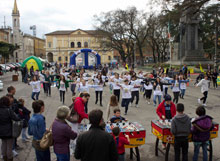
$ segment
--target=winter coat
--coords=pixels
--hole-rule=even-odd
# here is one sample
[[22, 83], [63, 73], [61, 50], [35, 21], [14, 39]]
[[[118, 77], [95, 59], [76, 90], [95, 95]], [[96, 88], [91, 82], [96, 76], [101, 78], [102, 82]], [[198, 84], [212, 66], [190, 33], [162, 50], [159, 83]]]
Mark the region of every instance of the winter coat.
[[77, 97], [74, 102], [74, 110], [78, 113], [79, 117], [79, 119], [78, 123], [82, 123], [80, 122], [85, 118], [89, 119], [88, 118], [88, 114], [85, 113], [84, 108], [84, 102], [82, 98], [81, 97]]
[[75, 152], [75, 157], [76, 159], [80, 159], [82, 161], [118, 161], [118, 155], [117, 150], [113, 136], [104, 131], [101, 127], [95, 127], [91, 126], [91, 128], [87, 132], [80, 134], [77, 140]]
[[[162, 102], [162, 104], [161, 102], [157, 108], [156, 112], [161, 119], [162, 119], [162, 115], [166, 116], [164, 115], [166, 114], [165, 111], [165, 104], [164, 106], [165, 101]], [[174, 103], [172, 101], [171, 103], [171, 107], [170, 107], [172, 119], [176, 114], [176, 107]]]
[[20, 119], [14, 112], [11, 108], [6, 106], [2, 106], [1, 108], [0, 106], [0, 138], [3, 139], [12, 138], [12, 120], [17, 121], [21, 120]]
[[190, 134], [191, 130], [191, 120], [188, 115], [184, 114], [177, 114], [173, 119], [171, 125], [171, 132], [175, 137], [179, 137], [186, 136], [186, 137]]
[[213, 120], [213, 118], [207, 115], [205, 115], [200, 117], [199, 117], [195, 119], [192, 123], [193, 125], [191, 129], [191, 130], [193, 137], [193, 141], [196, 142], [205, 142], [209, 140], [210, 136], [210, 132], [213, 127], [212, 118]]

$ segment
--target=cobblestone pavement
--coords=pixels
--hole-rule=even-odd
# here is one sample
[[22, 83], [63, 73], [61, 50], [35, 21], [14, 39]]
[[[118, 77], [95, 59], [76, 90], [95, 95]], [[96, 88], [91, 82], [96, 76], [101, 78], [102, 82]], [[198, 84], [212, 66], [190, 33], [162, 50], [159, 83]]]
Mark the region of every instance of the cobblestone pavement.
[[[130, 121], [137, 121], [141, 123], [146, 129], [146, 144], [140, 147], [139, 148], [142, 161], [150, 160], [155, 161], [159, 161], [164, 160], [164, 156], [160, 152], [158, 157], [155, 157], [155, 144], [156, 138], [151, 132], [151, 120], [157, 118], [156, 111], [155, 113], [156, 108], [152, 104], [148, 106], [142, 96], [140, 98], [139, 108], [133, 107], [129, 107], [128, 115], [125, 117]], [[12, 72], [0, 77], [0, 78], [4, 83], [4, 90], [0, 92], [0, 96], [7, 94], [6, 90], [9, 85], [15, 86], [17, 91], [15, 98], [20, 98], [21, 97], [25, 99], [25, 103], [26, 107], [32, 111], [31, 104], [32, 103], [31, 96], [31, 87], [26, 84], [22, 83], [20, 77], [18, 82], [12, 82], [11, 76]], [[59, 93], [56, 87], [52, 87], [52, 96], [47, 98], [41, 90], [40, 99], [44, 100], [45, 104], [45, 110], [44, 114], [46, 118], [47, 127], [51, 127], [50, 126], [55, 117], [57, 108], [62, 104], [59, 100]], [[189, 116], [194, 117], [195, 115], [195, 110], [197, 106], [197, 99], [202, 96], [199, 88], [192, 87], [192, 81], [186, 92], [185, 100], [180, 100], [180, 102], [185, 104], [185, 111]], [[210, 89], [208, 97], [207, 108], [207, 114], [213, 117], [216, 122], [220, 123], [220, 90]], [[19, 155], [13, 160], [18, 161], [35, 161], [35, 155], [34, 150], [31, 146], [31, 142], [26, 143], [22, 143], [21, 138], [19, 138], [18, 143], [24, 150], [18, 151]], [[105, 114], [107, 104], [108, 104], [110, 96], [109, 87], [105, 87], [103, 95], [103, 108], [95, 104], [95, 94], [94, 89], [90, 90], [91, 97], [88, 105], [89, 111], [93, 109], [98, 108], [103, 110]], [[213, 141], [213, 146], [214, 150], [213, 154], [214, 158], [213, 161], [220, 161], [220, 155], [219, 151], [220, 147], [220, 139], [218, 138]], [[66, 105], [71, 105], [71, 93], [69, 89], [66, 95]], [[194, 144], [190, 143], [189, 154], [189, 160], [192, 160], [193, 150], [193, 145]], [[173, 160], [174, 156], [173, 148], [171, 148], [169, 159], [171, 161]], [[53, 152], [53, 150], [51, 147], [52, 161], [56, 161], [56, 158]], [[129, 160], [129, 150], [126, 150], [126, 160]], [[170, 88], [168, 92], [172, 95]], [[71, 161], [75, 160], [71, 156]], [[123, 114], [123, 109], [121, 108]]]

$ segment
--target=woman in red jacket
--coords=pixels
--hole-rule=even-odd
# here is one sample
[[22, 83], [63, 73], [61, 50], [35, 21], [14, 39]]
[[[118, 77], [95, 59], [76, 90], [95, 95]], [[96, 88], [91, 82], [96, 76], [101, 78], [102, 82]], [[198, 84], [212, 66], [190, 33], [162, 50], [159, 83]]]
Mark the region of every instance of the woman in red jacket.
[[157, 114], [160, 118], [160, 119], [164, 120], [167, 119], [169, 120], [173, 118], [176, 114], [176, 107], [174, 103], [172, 102], [171, 101], [171, 96], [169, 95], [165, 95], [165, 99], [162, 103], [161, 102], [157, 108], [156, 112]]
[[[157, 114], [160, 118], [160, 119], [165, 120], [165, 119], [170, 120], [176, 115], [176, 107], [174, 103], [172, 102], [171, 101], [171, 96], [167, 94], [166, 96], [165, 94], [165, 99], [162, 103], [161, 102], [157, 108], [156, 112]], [[165, 149], [166, 149], [166, 144], [164, 141], [162, 144], [162, 148]]]

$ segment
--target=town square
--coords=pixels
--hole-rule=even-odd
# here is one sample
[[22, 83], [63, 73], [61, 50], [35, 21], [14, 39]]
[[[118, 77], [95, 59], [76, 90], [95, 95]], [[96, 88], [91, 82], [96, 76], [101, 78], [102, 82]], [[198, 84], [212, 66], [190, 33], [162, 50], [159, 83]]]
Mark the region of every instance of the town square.
[[[220, 67], [220, 2], [216, 0], [177, 0], [131, 1], [109, 2], [105, 4], [99, 0], [92, 2], [83, 1], [76, 4], [85, 2], [86, 8], [94, 8], [84, 13], [71, 14], [69, 6], [64, 7], [63, 2], [55, 0], [53, 4], [54, 10], [45, 6], [40, 10], [39, 5], [33, 6], [34, 0], [1, 0], [0, 5], [0, 11], [2, 26], [0, 25], [0, 143], [0, 158], [4, 161], [112, 161], [136, 160], [141, 161], [149, 160], [156, 161], [195, 161], [199, 160], [208, 161], [220, 161], [220, 141], [219, 137], [220, 107], [219, 91], [220, 81], [219, 71]], [[68, 15], [75, 17], [67, 23]], [[53, 16], [48, 12], [58, 12]], [[29, 15], [37, 15], [30, 20]], [[72, 6], [73, 1], [67, 0]], [[49, 18], [45, 17], [46, 12]]]

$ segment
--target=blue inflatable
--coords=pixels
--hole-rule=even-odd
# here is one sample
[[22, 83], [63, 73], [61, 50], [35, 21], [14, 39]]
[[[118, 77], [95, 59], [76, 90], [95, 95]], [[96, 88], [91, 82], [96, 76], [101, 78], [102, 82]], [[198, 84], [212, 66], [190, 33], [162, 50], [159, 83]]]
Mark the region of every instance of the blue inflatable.
[[74, 53], [70, 58], [70, 66], [74, 65], [75, 67], [77, 63], [76, 61], [76, 57], [80, 54], [83, 53], [84, 55], [84, 64], [83, 68], [88, 69], [92, 69], [93, 67], [93, 65], [89, 65], [89, 61], [88, 58], [89, 60], [88, 56], [89, 58], [89, 53], [94, 54], [94, 55], [96, 58], [96, 63], [95, 61], [97, 68], [101, 63], [101, 58], [99, 54], [93, 50], [91, 49], [82, 49], [76, 52], [74, 52]]

